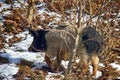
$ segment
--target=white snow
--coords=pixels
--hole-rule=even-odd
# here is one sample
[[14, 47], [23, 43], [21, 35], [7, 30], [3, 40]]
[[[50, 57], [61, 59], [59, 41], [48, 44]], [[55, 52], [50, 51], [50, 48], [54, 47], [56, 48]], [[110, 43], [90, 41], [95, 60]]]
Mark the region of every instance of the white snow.
[[15, 52], [12, 50], [7, 50], [6, 48], [5, 52], [7, 53], [4, 53], [0, 54], [0, 56], [8, 58], [11, 63], [19, 63], [21, 59], [23, 59], [34, 62], [43, 62], [44, 58], [44, 53], [40, 53], [39, 51], [39, 53], [25, 52]]
[[11, 63], [10, 64], [6, 64], [0, 65], [0, 76], [5, 78], [1, 79], [4, 80], [15, 80], [12, 76], [16, 74], [17, 73], [19, 69], [16, 65], [17, 64]]
[[115, 28], [115, 31], [120, 31], [120, 29], [119, 28]]
[[99, 63], [99, 66], [104, 67], [105, 67], [103, 63]]
[[[28, 52], [27, 50], [31, 43], [32, 43], [33, 39], [33, 37], [29, 35], [28, 36], [28, 31], [25, 31], [15, 36], [19, 37], [23, 37], [25, 39], [20, 42], [13, 44], [13, 46], [11, 47], [7, 47], [5, 48], [3, 53], [0, 54], [0, 56], [8, 58], [10, 63], [8, 64], [0, 64], [0, 78], [1, 76], [6, 77], [2, 80], [16, 80], [13, 78], [13, 74], [14, 76], [18, 71], [19, 69], [20, 68], [15, 65], [18, 64], [19, 64], [21, 59], [23, 59], [34, 62], [35, 68], [40, 68], [42, 66], [46, 66], [46, 63], [44, 61], [44, 57], [45, 53], [37, 52], [38, 53]], [[39, 10], [39, 14], [47, 13], [50, 16], [56, 16], [55, 20], [57, 21], [61, 20], [59, 18], [62, 16], [54, 12], [49, 12], [45, 11], [44, 7], [43, 9], [41, 9]], [[52, 77], [50, 76], [61, 75], [62, 78], [64, 76], [60, 74], [62, 73], [52, 73], [48, 72], [50, 73], [46, 76], [46, 80], [58, 80]], [[113, 63], [109, 64], [114, 68], [117, 68], [117, 70], [120, 70], [120, 64]], [[9, 5], [2, 3], [2, 7], [0, 7], [0, 13], [3, 9], [7, 8], [10, 8], [10, 5]], [[61, 65], [62, 64], [65, 68], [67, 68], [68, 62], [69, 61], [62, 61]], [[101, 71], [97, 71], [96, 79], [97, 78], [99, 77], [102, 76], [102, 72]], [[85, 21], [89, 19], [90, 17], [91, 16], [87, 15], [81, 20]], [[7, 38], [6, 39], [7, 42], [9, 42], [9, 38], [10, 39], [14, 36], [6, 35]], [[92, 19], [94, 23], [95, 22], [96, 22], [98, 17], [96, 17]], [[4, 12], [4, 15], [11, 13], [9, 12], [11, 11], [8, 11]], [[50, 21], [49, 26], [55, 23], [55, 21], [51, 22]], [[99, 66], [104, 67], [105, 67], [104, 64], [100, 63]], [[92, 74], [92, 69], [93, 69], [91, 65], [89, 69]], [[16, 7], [20, 7], [19, 6], [21, 5], [18, 5], [16, 2], [15, 5]], [[120, 29], [116, 28], [116, 31], [120, 31]], [[42, 19], [45, 19], [44, 15], [43, 17], [42, 15]], [[19, 50], [23, 50], [24, 52], [19, 51]], [[43, 5], [45, 4], [41, 4], [41, 6]], [[72, 14], [71, 16], [73, 17]], [[23, 1], [22, 3], [24, 3]], [[120, 78], [119, 76], [118, 78]], [[59, 80], [61, 79], [57, 79]], [[120, 16], [120, 13], [119, 14]]]
[[[35, 52], [37, 53], [29, 52], [27, 50], [28, 48], [32, 42], [33, 38], [33, 36], [32, 38], [29, 34], [28, 36], [28, 31], [26, 31], [21, 33], [15, 36], [20, 37], [22, 37], [26, 39], [24, 40], [23, 40], [20, 42], [13, 44], [13, 46], [11, 47], [7, 47], [1, 51], [2, 53], [1, 52], [0, 56], [8, 58], [8, 59], [10, 63], [8, 64], [1, 64], [0, 67], [0, 76], [4, 77], [6, 78], [2, 80], [15, 80], [12, 76], [17, 73], [19, 69], [16, 65], [17, 64], [19, 64], [21, 59], [23, 59], [29, 61], [34, 62], [35, 67], [36, 66], [35, 68], [42, 68], [40, 67], [46, 65], [44, 62], [44, 54], [46, 53], [40, 52]], [[13, 37], [8, 35], [5, 37], [7, 37], [7, 41], [9, 41], [10, 37], [11, 38]], [[25, 52], [18, 51], [16, 50], [22, 50]]]
[[31, 44], [33, 40], [33, 37], [27, 33], [29, 32], [27, 31], [21, 33], [15, 36], [20, 37], [22, 37], [26, 40], [23, 40], [20, 42], [13, 44], [13, 47], [12, 45], [11, 49], [16, 50], [21, 50], [19, 49], [23, 50], [27, 51], [27, 50]]
[[110, 65], [114, 68], [116, 68], [119, 72], [120, 70], [120, 64], [116, 64], [114, 61], [114, 63], [110, 63]]
[[69, 61], [65, 61], [63, 59], [61, 63], [65, 69], [67, 69]]
[[[0, 12], [5, 9], [10, 8], [10, 5], [5, 4], [5, 3], [0, 2], [1, 3], [2, 3], [2, 6], [0, 8]], [[5, 11], [4, 14], [9, 14], [11, 12], [9, 11]]]
[[[102, 76], [102, 72], [101, 71], [97, 71], [95, 78], [100, 78], [98, 77]], [[89, 70], [92, 75], [93, 67], [91, 66], [89, 66]]]

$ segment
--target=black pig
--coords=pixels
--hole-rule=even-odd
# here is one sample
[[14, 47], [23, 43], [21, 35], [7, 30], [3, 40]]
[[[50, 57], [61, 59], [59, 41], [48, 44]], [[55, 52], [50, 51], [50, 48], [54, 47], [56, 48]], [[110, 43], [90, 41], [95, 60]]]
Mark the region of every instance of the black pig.
[[[69, 25], [66, 30], [64, 27], [59, 29], [46, 31], [47, 30], [38, 30], [36, 31], [30, 30], [30, 33], [33, 35], [34, 39], [29, 49], [29, 51], [39, 51], [41, 50], [46, 52], [45, 59], [46, 62], [51, 69], [55, 72], [57, 72], [63, 70], [63, 67], [61, 65], [61, 60], [68, 60], [69, 58], [69, 56], [74, 47], [75, 41], [76, 32], [77, 33], [74, 28], [69, 28]], [[80, 35], [79, 44], [77, 50], [77, 54], [79, 54], [80, 58], [80, 66], [83, 66], [83, 72], [87, 72], [85, 71], [88, 70], [88, 59], [90, 59], [92, 63], [93, 67], [93, 74], [91, 75], [95, 76], [98, 68], [99, 59], [98, 57], [98, 53], [100, 53], [102, 49], [103, 44], [103, 40], [101, 36], [93, 27], [87, 26], [81, 30]]]

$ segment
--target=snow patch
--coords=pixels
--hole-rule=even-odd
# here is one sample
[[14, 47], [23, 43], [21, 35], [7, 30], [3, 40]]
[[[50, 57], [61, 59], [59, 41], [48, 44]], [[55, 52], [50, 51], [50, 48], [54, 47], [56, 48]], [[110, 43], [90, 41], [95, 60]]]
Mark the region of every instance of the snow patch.
[[62, 60], [61, 63], [65, 69], [67, 69], [69, 61], [66, 61]]
[[[96, 76], [96, 78], [98, 78], [102, 76], [102, 72], [101, 71], [97, 71]], [[92, 75], [93, 67], [91, 66], [89, 66], [89, 70]]]
[[114, 63], [110, 63], [110, 65], [114, 68], [115, 68], [120, 71], [120, 64], [116, 64], [114, 61]]
[[20, 42], [13, 44], [13, 46], [9, 48], [16, 51], [19, 50], [27, 51], [33, 40], [33, 37], [29, 34], [28, 33], [30, 32], [26, 31], [25, 32], [21, 32], [21, 33], [16, 35], [17, 37], [21, 37], [25, 39]]
[[25, 52], [15, 52], [11, 50], [6, 49], [5, 52], [7, 53], [1, 53], [0, 56], [5, 57], [9, 59], [9, 62], [14, 63], [20, 63], [20, 60], [23, 59], [33, 62], [43, 62], [44, 60], [44, 53], [40, 53], [39, 51], [39, 53]]
[[17, 73], [19, 69], [16, 65], [17, 64], [12, 63], [10, 64], [6, 64], [0, 65], [0, 76], [1, 76], [5, 77], [1, 80], [16, 80], [13, 78], [13, 74], [14, 75]]

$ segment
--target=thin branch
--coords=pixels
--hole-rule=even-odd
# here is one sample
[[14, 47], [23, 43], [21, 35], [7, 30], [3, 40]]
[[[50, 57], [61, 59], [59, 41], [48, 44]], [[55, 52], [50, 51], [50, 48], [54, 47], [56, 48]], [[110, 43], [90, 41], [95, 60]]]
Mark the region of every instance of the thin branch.
[[103, 8], [105, 8], [110, 2], [111, 1], [108, 2], [101, 7], [98, 11], [99, 11], [98, 14], [97, 14], [93, 16], [90, 16], [92, 17], [88, 20], [82, 23], [85, 24], [87, 23], [97, 16], [100, 16], [98, 15], [102, 14]]
[[77, 30], [77, 34], [75, 40], [75, 45], [70, 55], [69, 63], [68, 64], [68, 68], [65, 74], [65, 79], [67, 75], [68, 74], [70, 73], [70, 71], [72, 65], [72, 61], [74, 57], [76, 54], [77, 49], [79, 44], [79, 40], [80, 34], [79, 35], [81, 28], [79, 27], [83, 26], [81, 24], [82, 10], [82, 2], [83, 1], [79, 0], [79, 5], [78, 3], [79, 7], [78, 10], [79, 8], [78, 13], [78, 19]]
[[20, 5], [21, 8], [22, 6], [22, 10], [23, 8], [26, 12], [26, 8], [27, 8], [24, 3], [21, 3], [21, 0], [17, 0], [17, 1]]
[[30, 6], [28, 10], [28, 23], [31, 27], [32, 26], [33, 14], [34, 16], [35, 5], [34, 0], [28, 0], [29, 6]]
[[89, 0], [89, 4], [90, 12], [90, 19], [93, 13], [92, 2], [93, 1]]
[[110, 50], [120, 52], [120, 48], [113, 48]]

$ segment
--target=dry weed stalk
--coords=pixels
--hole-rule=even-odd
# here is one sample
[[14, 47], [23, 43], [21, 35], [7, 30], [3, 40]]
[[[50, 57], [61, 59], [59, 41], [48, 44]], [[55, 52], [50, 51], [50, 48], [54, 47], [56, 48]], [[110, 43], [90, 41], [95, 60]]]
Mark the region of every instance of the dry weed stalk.
[[83, 10], [82, 6], [82, 2], [83, 1], [79, 0], [79, 5], [78, 3], [79, 8], [78, 13], [78, 22], [76, 31], [77, 33], [75, 40], [75, 45], [70, 55], [69, 63], [68, 64], [68, 68], [65, 74], [65, 79], [68, 73], [69, 74], [70, 74], [70, 70], [72, 65], [72, 60], [73, 62], [74, 57], [77, 53], [76, 54], [77, 47], [78, 49], [80, 35], [79, 35], [81, 30], [82, 24], [81, 20], [82, 16], [82, 10]]
[[35, 5], [35, 1], [33, 0], [28, 0], [29, 7], [28, 10], [28, 24], [32, 26], [32, 23], [34, 15]]

